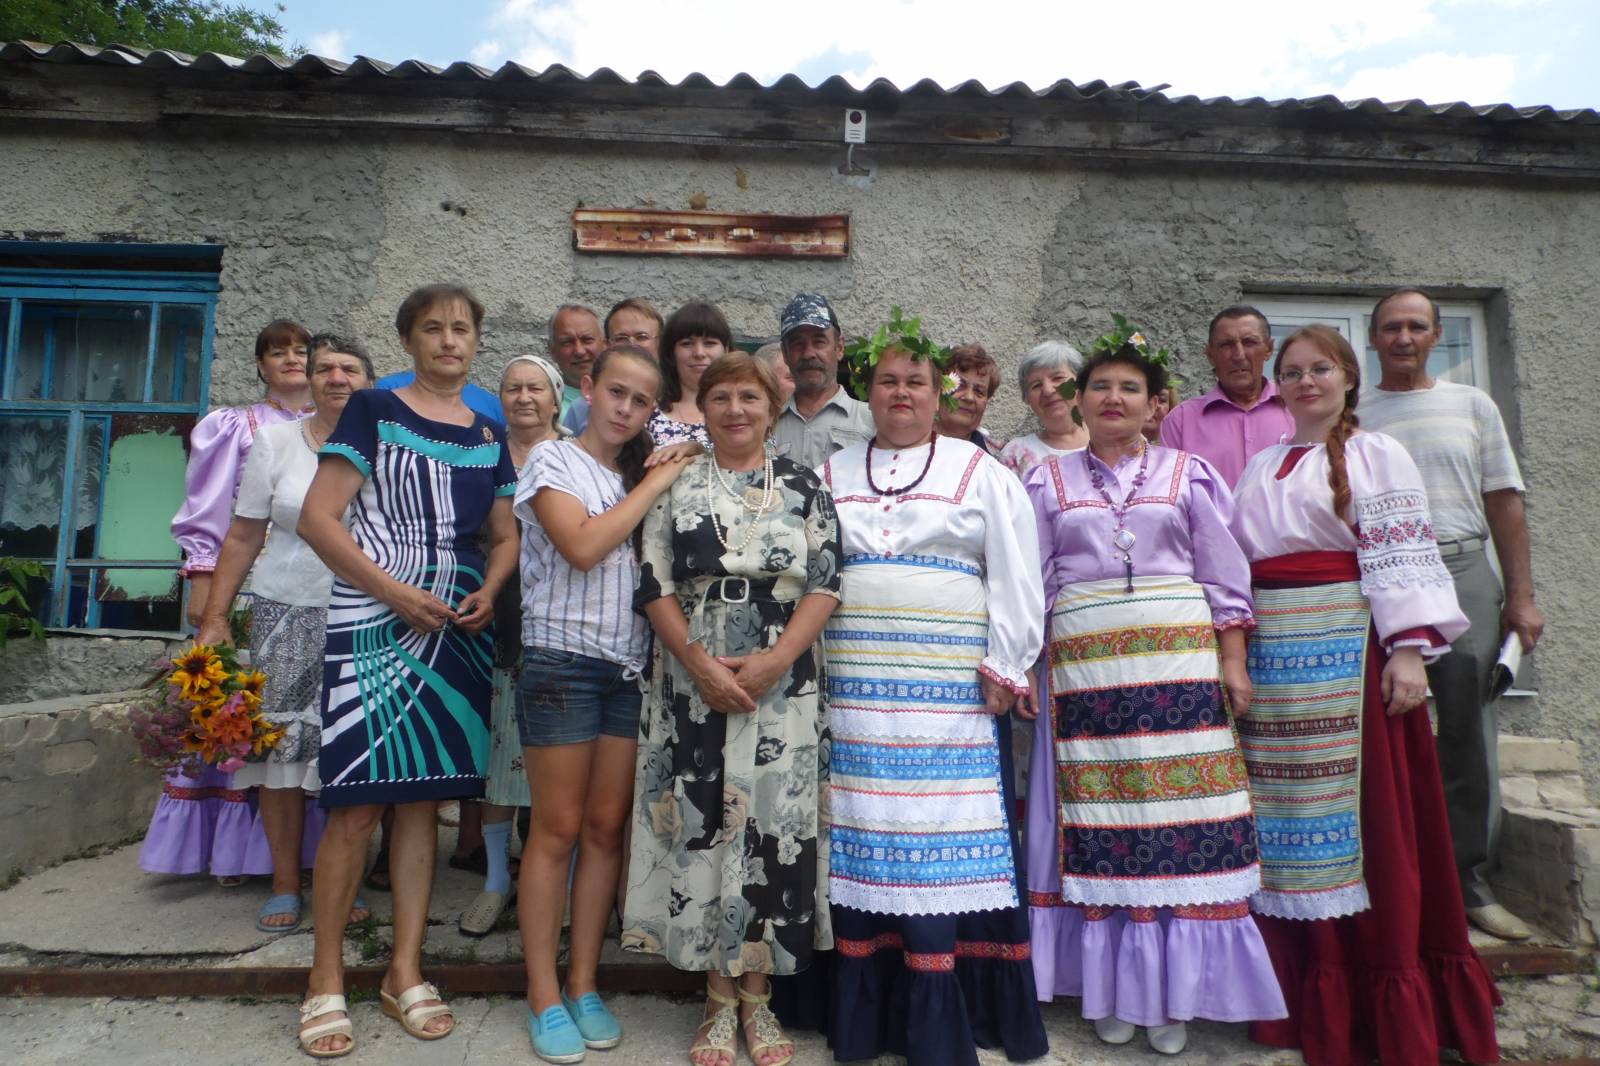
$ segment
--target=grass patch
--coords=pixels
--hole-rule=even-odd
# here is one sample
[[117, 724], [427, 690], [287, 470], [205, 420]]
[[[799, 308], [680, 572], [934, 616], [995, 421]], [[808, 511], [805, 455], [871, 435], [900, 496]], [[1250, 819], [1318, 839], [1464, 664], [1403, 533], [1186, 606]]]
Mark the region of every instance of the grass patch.
[[379, 933], [379, 925], [375, 915], [370, 914], [359, 922], [346, 925], [346, 937], [357, 949], [363, 962], [371, 962], [383, 955], [386, 947]]

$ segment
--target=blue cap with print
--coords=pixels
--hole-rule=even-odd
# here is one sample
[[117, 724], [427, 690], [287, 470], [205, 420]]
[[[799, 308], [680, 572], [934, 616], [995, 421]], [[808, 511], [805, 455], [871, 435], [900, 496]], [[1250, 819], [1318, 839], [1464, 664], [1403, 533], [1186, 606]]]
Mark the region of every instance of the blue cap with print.
[[802, 293], [795, 296], [780, 314], [780, 337], [786, 336], [797, 327], [808, 326], [824, 329], [839, 327], [838, 319], [828, 302], [823, 296], [811, 293]]

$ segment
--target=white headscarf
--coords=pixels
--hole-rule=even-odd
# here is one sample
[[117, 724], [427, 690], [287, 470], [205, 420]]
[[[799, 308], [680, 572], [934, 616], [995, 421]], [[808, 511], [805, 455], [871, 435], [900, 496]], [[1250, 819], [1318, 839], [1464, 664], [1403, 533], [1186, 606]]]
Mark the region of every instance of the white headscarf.
[[547, 376], [554, 399], [554, 411], [552, 421], [559, 427], [561, 423], [564, 379], [556, 365], [546, 358], [533, 355], [518, 355], [509, 360], [502, 372], [499, 386], [503, 389], [507, 375], [512, 367], [519, 363], [527, 363], [535, 365]]

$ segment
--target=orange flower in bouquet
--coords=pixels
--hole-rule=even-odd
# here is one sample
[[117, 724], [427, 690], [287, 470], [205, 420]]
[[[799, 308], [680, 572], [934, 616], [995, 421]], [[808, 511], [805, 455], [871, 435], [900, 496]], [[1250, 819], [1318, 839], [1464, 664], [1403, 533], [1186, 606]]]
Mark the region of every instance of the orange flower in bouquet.
[[272, 725], [261, 713], [262, 693], [266, 679], [262, 673], [240, 667], [235, 649], [228, 645], [191, 645], [172, 660], [172, 668], [129, 709], [129, 730], [139, 747], [142, 761], [164, 770], [175, 767], [188, 776], [196, 776], [208, 765], [231, 773], [250, 761], [260, 761], [282, 737], [284, 731]]

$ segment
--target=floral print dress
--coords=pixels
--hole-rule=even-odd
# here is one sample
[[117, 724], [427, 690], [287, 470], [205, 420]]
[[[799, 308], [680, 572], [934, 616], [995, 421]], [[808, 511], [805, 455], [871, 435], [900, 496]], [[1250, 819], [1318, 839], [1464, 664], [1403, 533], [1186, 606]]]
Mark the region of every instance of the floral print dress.
[[[709, 709], [682, 664], [658, 644], [640, 728], [632, 840], [622, 938], [626, 950], [663, 955], [679, 970], [789, 974], [806, 969], [813, 951], [832, 947], [827, 897], [829, 737], [821, 645], [802, 655], [761, 700], [754, 714], [725, 714]], [[696, 461], [655, 504], [644, 521], [638, 606], [676, 595], [689, 622], [689, 637], [717, 656], [743, 655], [773, 646], [803, 595], [838, 595], [840, 546], [833, 500], [814, 472], [783, 457], [773, 458], [775, 503], [741, 552], [751, 516], [729, 489], [756, 505], [762, 493], [763, 471], [715, 473], [708, 455]], [[708, 482], [714, 507], [729, 547], [720, 543], [707, 510]]]

